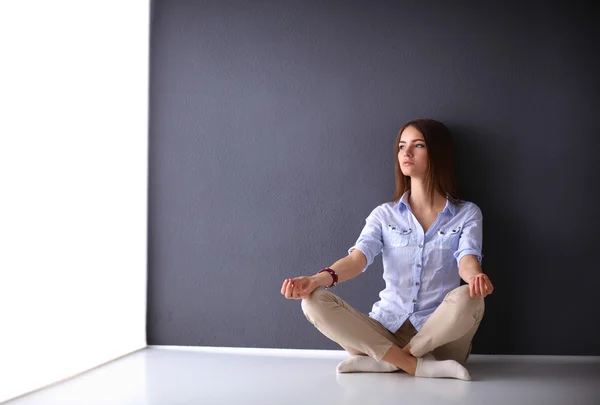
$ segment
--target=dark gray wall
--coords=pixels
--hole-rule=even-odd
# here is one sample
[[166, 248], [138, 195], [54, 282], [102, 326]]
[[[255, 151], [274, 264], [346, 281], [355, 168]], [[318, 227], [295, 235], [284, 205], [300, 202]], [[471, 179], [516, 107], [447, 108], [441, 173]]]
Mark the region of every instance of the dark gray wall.
[[[148, 344], [340, 349], [306, 322], [298, 301], [286, 301], [279, 293], [284, 278], [312, 274], [343, 256], [358, 236], [370, 211], [393, 195], [393, 143], [400, 125], [421, 116], [442, 120], [452, 129], [457, 145], [463, 198], [476, 202], [484, 213], [484, 270], [496, 285], [496, 292], [486, 300], [487, 312], [474, 342], [474, 353], [600, 355], [599, 269], [597, 256], [600, 227], [597, 199], [600, 143], [597, 138], [600, 88], [597, 72], [598, 16], [588, 3], [510, 5], [484, 5], [475, 2], [219, 1], [154, 1], [151, 50]], [[383, 286], [381, 255], [367, 272], [334, 290], [361, 311], [368, 312]]]

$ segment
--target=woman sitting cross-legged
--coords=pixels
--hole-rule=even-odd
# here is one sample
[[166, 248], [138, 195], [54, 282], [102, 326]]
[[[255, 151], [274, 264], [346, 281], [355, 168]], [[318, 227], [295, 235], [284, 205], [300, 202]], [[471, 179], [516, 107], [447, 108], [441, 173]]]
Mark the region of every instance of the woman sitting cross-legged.
[[[453, 146], [449, 130], [441, 123], [427, 118], [408, 122], [399, 132], [395, 144], [396, 191], [393, 201], [379, 205], [371, 212], [357, 241], [348, 251], [348, 255], [312, 276], [288, 279], [283, 282], [281, 292], [287, 299], [302, 299], [301, 307], [307, 319], [322, 333], [345, 349], [352, 356], [338, 365], [337, 372], [390, 372], [400, 370], [419, 377], [447, 377], [469, 380], [470, 376], [464, 365], [471, 351], [471, 342], [484, 315], [484, 298], [493, 292], [494, 286], [481, 269], [482, 229], [482, 212], [476, 204], [458, 199], [454, 170]], [[385, 287], [368, 316], [357, 311], [328, 289], [365, 271], [379, 253], [382, 253]], [[460, 286], [460, 278], [468, 284]]]

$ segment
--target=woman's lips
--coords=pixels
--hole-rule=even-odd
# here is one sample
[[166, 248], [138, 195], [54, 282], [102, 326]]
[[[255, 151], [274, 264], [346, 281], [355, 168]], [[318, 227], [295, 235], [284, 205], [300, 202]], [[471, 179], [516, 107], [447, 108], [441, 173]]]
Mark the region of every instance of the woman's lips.
[[405, 166], [414, 165], [414, 163], [412, 162], [405, 162], [401, 165]]

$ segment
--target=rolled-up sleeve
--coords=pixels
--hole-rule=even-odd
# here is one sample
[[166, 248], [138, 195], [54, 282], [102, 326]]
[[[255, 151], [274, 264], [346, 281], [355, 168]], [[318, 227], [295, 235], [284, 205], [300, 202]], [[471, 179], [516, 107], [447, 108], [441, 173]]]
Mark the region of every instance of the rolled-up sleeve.
[[367, 263], [361, 272], [364, 272], [372, 264], [375, 257], [381, 252], [383, 245], [381, 222], [378, 213], [378, 207], [372, 211], [370, 215], [366, 218], [364, 227], [361, 232], [354, 246], [348, 249], [348, 255], [355, 249], [359, 249], [366, 257]]
[[482, 239], [483, 235], [482, 230], [482, 213], [479, 207], [473, 203], [471, 203], [466, 219], [463, 225], [458, 248], [454, 254], [458, 264], [460, 264], [460, 260], [467, 255], [475, 255], [481, 265], [482, 261]]

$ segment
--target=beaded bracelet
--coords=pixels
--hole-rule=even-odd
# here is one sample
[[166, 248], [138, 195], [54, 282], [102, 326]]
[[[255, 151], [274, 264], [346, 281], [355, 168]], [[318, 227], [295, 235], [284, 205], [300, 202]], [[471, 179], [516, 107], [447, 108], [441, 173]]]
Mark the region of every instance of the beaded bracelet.
[[318, 272], [319, 275], [322, 272], [327, 272], [332, 276], [333, 280], [332, 284], [324, 288], [328, 289], [337, 285], [338, 280], [338, 276], [336, 272], [332, 269], [328, 267], [326, 267]]

